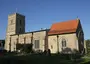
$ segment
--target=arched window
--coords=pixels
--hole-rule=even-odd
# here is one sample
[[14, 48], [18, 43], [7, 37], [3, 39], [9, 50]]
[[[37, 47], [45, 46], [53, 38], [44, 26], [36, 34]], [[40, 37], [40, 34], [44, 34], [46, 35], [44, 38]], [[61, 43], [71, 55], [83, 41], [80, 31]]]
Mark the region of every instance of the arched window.
[[20, 27], [19, 33], [23, 32], [22, 31], [22, 29]]
[[66, 47], [66, 40], [64, 39], [62, 39], [62, 47]]
[[11, 20], [11, 24], [13, 24], [13, 20]]
[[22, 25], [22, 21], [20, 19], [20, 25]]

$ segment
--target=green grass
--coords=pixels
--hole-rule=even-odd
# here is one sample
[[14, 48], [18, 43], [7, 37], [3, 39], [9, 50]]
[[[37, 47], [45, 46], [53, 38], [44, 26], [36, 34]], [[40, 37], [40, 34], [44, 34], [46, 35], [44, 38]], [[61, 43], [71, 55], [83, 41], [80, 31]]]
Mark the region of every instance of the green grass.
[[8, 56], [0, 57], [0, 64], [84, 64], [85, 62], [89, 62], [90, 60], [90, 59], [88, 59], [85, 57], [83, 57], [83, 61], [81, 62], [76, 62], [71, 60], [70, 57], [56, 54], [50, 55], [52, 56], [38, 55], [34, 55], [33, 53], [33, 55], [19, 56]]
[[73, 62], [73, 61], [66, 59], [66, 57], [59, 55], [46, 56], [44, 55], [28, 55], [26, 56], [7, 56], [0, 58], [0, 64], [7, 64], [5, 63], [12, 64], [72, 64]]
[[83, 61], [79, 64], [90, 64], [90, 56], [86, 56], [82, 57]]

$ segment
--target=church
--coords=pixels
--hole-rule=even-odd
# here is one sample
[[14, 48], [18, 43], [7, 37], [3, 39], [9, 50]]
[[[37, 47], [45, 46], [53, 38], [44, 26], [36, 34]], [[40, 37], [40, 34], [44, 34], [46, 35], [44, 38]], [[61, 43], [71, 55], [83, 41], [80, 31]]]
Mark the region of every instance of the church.
[[13, 13], [13, 14], [8, 15], [8, 23], [6, 33], [5, 45], [5, 49], [8, 51], [17, 51], [16, 46], [17, 43], [24, 44], [28, 44], [32, 43], [33, 45], [33, 49], [35, 50], [39, 50], [43, 51], [49, 49], [50, 49], [51, 53], [55, 53], [65, 51], [63, 50], [68, 49], [72, 51], [75, 50], [80, 51], [78, 52], [82, 53], [84, 49], [84, 34], [81, 23], [80, 24], [80, 19], [77, 19], [65, 21], [52, 24], [51, 28], [49, 29], [43, 29], [35, 31], [29, 32], [25, 32], [25, 16], [21, 14], [17, 13]]

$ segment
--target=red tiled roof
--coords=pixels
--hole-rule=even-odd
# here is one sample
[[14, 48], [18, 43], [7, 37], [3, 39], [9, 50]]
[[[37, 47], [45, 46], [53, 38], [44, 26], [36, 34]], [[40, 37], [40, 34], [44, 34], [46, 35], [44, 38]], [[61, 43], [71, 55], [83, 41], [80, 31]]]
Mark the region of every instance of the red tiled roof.
[[75, 20], [71, 20], [63, 22], [56, 23], [52, 24], [52, 25], [49, 32], [48, 31], [48, 35], [59, 34], [67, 33], [76, 32], [77, 27], [79, 22], [76, 18]]

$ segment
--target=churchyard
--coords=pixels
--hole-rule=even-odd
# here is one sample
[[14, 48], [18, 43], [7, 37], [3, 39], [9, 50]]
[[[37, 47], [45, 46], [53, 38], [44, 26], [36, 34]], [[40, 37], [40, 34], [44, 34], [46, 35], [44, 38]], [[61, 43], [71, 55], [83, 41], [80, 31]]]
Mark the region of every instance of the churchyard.
[[57, 54], [59, 53], [56, 54], [46, 55], [42, 53], [36, 54], [30, 54], [18, 55], [14, 53], [9, 54], [11, 53], [8, 54], [4, 56], [1, 56], [0, 59], [0, 64], [88, 64], [90, 61], [90, 56], [84, 55], [86, 56], [82, 56], [78, 54]]

